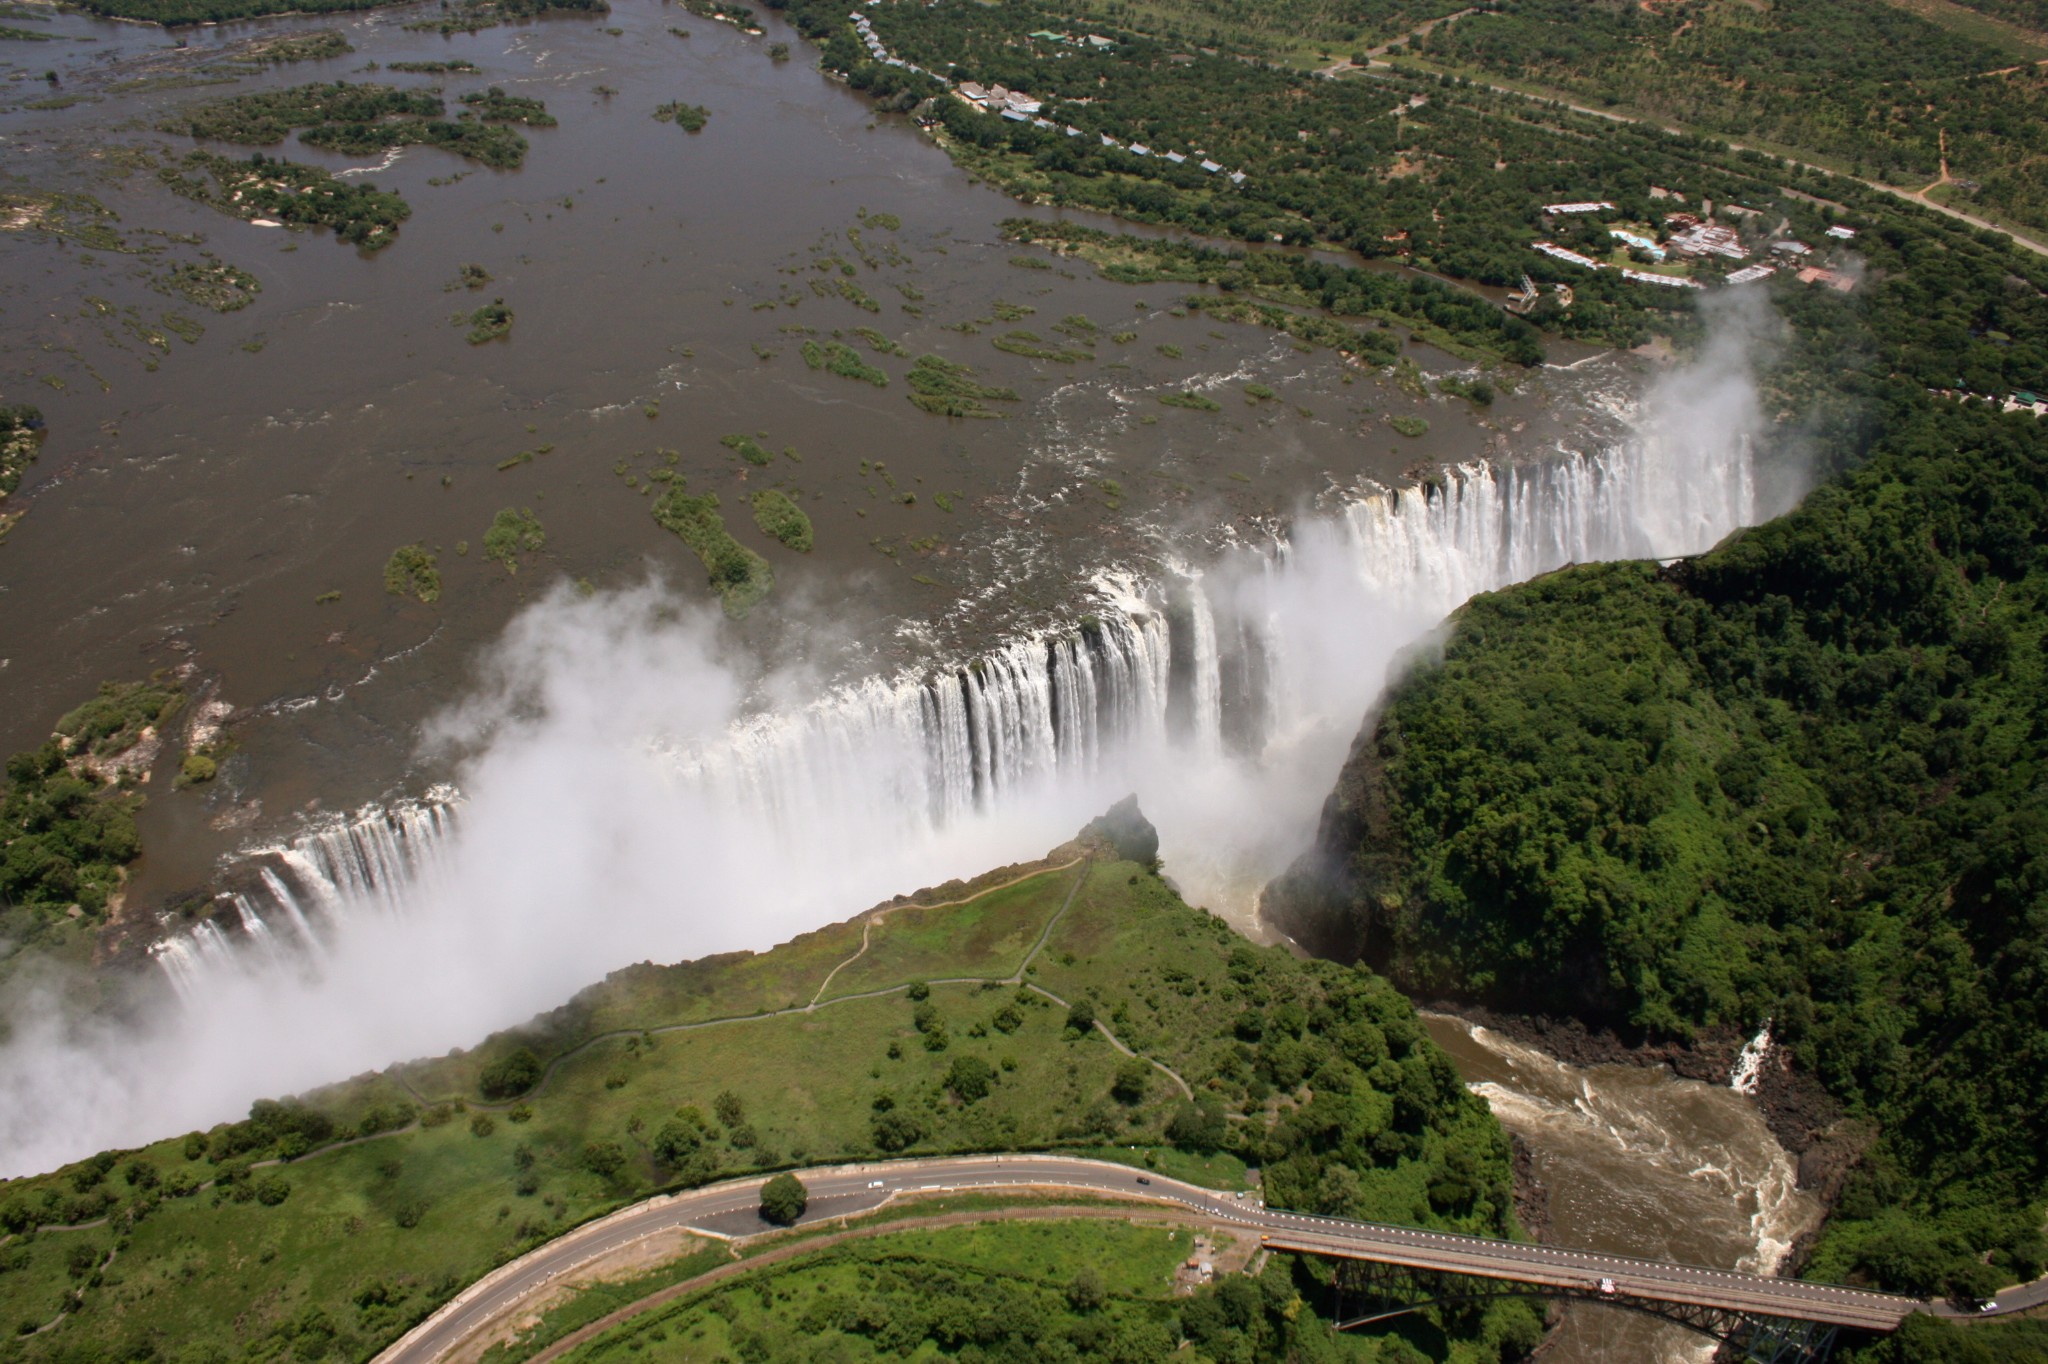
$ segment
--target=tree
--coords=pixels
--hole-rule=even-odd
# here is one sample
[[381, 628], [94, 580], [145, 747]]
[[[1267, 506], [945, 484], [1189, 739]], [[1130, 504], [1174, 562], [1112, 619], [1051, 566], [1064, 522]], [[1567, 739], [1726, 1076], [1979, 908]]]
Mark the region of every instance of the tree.
[[1084, 1268], [1076, 1274], [1067, 1287], [1066, 1298], [1069, 1305], [1075, 1312], [1086, 1313], [1099, 1309], [1107, 1299], [1107, 1291], [1100, 1274], [1091, 1268]]
[[808, 1190], [795, 1175], [784, 1173], [771, 1178], [762, 1186], [760, 1212], [764, 1219], [782, 1226], [792, 1225], [802, 1216], [808, 1204]]
[[949, 1089], [965, 1103], [971, 1104], [983, 1098], [989, 1093], [995, 1078], [993, 1069], [981, 1057], [970, 1055], [955, 1056], [948, 1070], [945, 1083]]
[[542, 1064], [530, 1048], [522, 1046], [507, 1056], [485, 1068], [481, 1074], [479, 1083], [483, 1096], [488, 1099], [510, 1098], [528, 1092], [539, 1080], [543, 1072]]
[[1142, 1059], [1133, 1058], [1119, 1066], [1110, 1093], [1115, 1099], [1126, 1105], [1135, 1105], [1141, 1103], [1148, 1093], [1152, 1066]]
[[917, 1119], [899, 1108], [891, 1111], [877, 1112], [871, 1116], [871, 1132], [874, 1145], [884, 1152], [899, 1152], [915, 1144], [924, 1134]]
[[618, 1173], [626, 1164], [626, 1155], [619, 1143], [608, 1141], [588, 1143], [583, 1151], [582, 1162], [585, 1168], [607, 1179]]
[[744, 1106], [742, 1100], [731, 1090], [720, 1091], [713, 1103], [714, 1112], [720, 1122], [729, 1128], [739, 1126], [744, 1120]]
[[1068, 1029], [1084, 1036], [1095, 1028], [1096, 1016], [1093, 1002], [1085, 998], [1079, 998], [1070, 1007], [1067, 1023]]
[[1165, 1135], [1173, 1145], [1184, 1150], [1204, 1153], [1213, 1152], [1221, 1146], [1226, 1132], [1226, 1120], [1220, 1103], [1211, 1096], [1205, 1096], [1201, 1101], [1183, 1104], [1169, 1123]]
[[652, 1147], [655, 1156], [662, 1164], [672, 1167], [680, 1165], [698, 1150], [701, 1144], [701, 1134], [695, 1126], [680, 1119], [671, 1119], [660, 1128], [655, 1137]]

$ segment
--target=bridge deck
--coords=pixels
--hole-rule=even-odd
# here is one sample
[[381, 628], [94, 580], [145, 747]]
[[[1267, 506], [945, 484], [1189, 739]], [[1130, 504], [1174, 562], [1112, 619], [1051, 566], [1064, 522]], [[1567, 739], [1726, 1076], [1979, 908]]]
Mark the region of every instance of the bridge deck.
[[1266, 1220], [1296, 1224], [1264, 1232], [1262, 1243], [1272, 1249], [1360, 1260], [1524, 1283], [1536, 1288], [1597, 1289], [1602, 1279], [1613, 1279], [1615, 1295], [1885, 1332], [1893, 1331], [1907, 1315], [1929, 1306], [1918, 1299], [1851, 1288], [1759, 1277], [1749, 1274], [1451, 1234], [1271, 1213]]

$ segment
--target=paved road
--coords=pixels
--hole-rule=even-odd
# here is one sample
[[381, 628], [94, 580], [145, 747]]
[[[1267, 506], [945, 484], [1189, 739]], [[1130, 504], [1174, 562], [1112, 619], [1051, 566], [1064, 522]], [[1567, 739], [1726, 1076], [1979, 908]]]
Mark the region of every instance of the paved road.
[[[1956, 1315], [1948, 1306], [1895, 1295], [1654, 1261], [1266, 1210], [1253, 1195], [1224, 1194], [1111, 1163], [1069, 1157], [1023, 1155], [895, 1161], [804, 1172], [811, 1198], [804, 1225], [871, 1209], [900, 1194], [996, 1188], [1087, 1192], [1177, 1205], [1260, 1233], [1269, 1247], [1513, 1280], [1546, 1287], [1590, 1288], [1611, 1277], [1618, 1291], [1642, 1298], [1806, 1319], [1869, 1330], [1890, 1330], [1914, 1310]], [[773, 1230], [757, 1216], [760, 1179], [748, 1179], [649, 1200], [559, 1238], [481, 1280], [379, 1356], [375, 1364], [429, 1364], [576, 1268], [652, 1234], [690, 1230], [736, 1239]], [[2024, 1289], [2001, 1298], [2000, 1313], [2025, 1306]]]

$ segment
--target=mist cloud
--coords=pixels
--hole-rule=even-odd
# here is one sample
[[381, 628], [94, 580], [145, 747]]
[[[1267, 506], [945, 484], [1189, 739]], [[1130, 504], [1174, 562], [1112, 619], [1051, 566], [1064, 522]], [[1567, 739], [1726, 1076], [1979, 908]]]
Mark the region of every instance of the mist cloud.
[[934, 821], [924, 738], [884, 682], [824, 694], [802, 670], [759, 676], [752, 660], [732, 652], [715, 615], [683, 605], [658, 581], [586, 598], [563, 585], [526, 610], [479, 661], [473, 690], [425, 729], [423, 750], [451, 766], [464, 796], [457, 832], [395, 906], [354, 905], [324, 930], [324, 952], [279, 965], [254, 952], [206, 974], [195, 995], [126, 1022], [97, 1019], [64, 1005], [61, 980], [28, 976], [8, 988], [0, 1060], [0, 1174], [19, 1174], [241, 1116], [250, 1102], [475, 1042], [553, 1006], [621, 965], [767, 947], [906, 891], [1038, 855], [1130, 790], [1159, 827], [1168, 871], [1196, 901], [1245, 917], [1256, 890], [1304, 848], [1351, 739], [1397, 656], [1469, 595], [1579, 559], [1698, 551], [1759, 514], [1752, 447], [1765, 431], [1751, 376], [1759, 319], [1734, 312], [1720, 319], [1700, 360], [1658, 379], [1642, 403], [1632, 444], [1498, 470], [1474, 466], [1432, 496], [1415, 489], [1354, 503], [1340, 515], [1305, 515], [1275, 555], [1239, 554], [1173, 591], [1205, 604], [1218, 650], [1252, 644], [1265, 672], [1256, 745], [1157, 732], [1108, 748], [1091, 767], [1009, 784], [995, 809]]

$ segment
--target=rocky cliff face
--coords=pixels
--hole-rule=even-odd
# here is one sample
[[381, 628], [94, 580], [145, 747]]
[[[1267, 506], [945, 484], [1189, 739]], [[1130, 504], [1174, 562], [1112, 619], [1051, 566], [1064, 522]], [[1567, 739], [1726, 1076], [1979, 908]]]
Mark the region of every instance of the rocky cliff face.
[[1391, 910], [1398, 907], [1400, 874], [1405, 863], [1392, 828], [1376, 743], [1378, 716], [1369, 714], [1323, 807], [1315, 844], [1267, 887], [1260, 903], [1263, 916], [1311, 953], [1341, 961], [1372, 960], [1392, 937]]

